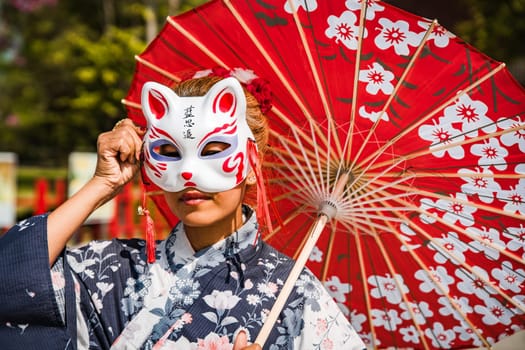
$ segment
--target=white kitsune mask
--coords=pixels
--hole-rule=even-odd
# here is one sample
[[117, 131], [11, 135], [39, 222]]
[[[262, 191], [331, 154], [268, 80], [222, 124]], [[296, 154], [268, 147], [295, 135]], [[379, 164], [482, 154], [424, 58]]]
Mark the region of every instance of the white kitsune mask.
[[[246, 178], [249, 168], [247, 149], [249, 142], [253, 142], [254, 137], [246, 121], [246, 99], [240, 83], [234, 78], [226, 78], [214, 84], [205, 96], [193, 97], [179, 97], [172, 89], [155, 82], [148, 82], [143, 85], [141, 98], [142, 108], [148, 124], [144, 140], [144, 170], [150, 180], [165, 191], [176, 192], [192, 187], [204, 192], [221, 192], [234, 188]], [[221, 144], [220, 150], [207, 151], [211, 145]]]

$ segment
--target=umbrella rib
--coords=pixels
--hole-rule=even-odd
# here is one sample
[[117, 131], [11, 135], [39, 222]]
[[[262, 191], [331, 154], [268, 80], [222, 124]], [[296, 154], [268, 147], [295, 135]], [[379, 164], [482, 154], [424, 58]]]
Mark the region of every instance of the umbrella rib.
[[142, 110], [142, 108], [141, 104], [125, 99], [121, 99], [121, 103], [126, 106], [129, 107]]
[[[504, 179], [520, 179], [525, 178], [525, 174], [515, 173], [510, 174], [506, 173], [491, 173], [493, 174], [485, 173], [461, 174], [457, 172], [438, 172], [420, 171], [414, 168], [410, 168], [410, 172], [414, 178], [435, 177], [439, 173], [439, 177], [446, 178], [453, 178], [472, 177], [481, 178]], [[400, 176], [399, 172], [386, 172], [381, 175], [387, 177], [398, 177]], [[377, 173], [368, 172], [368, 175], [376, 177]]]
[[319, 96], [320, 96], [325, 114], [329, 123], [330, 129], [329, 135], [333, 135], [335, 140], [335, 144], [338, 148], [339, 155], [341, 154], [340, 143], [336, 128], [334, 123], [333, 114], [329, 106], [326, 95], [323, 89], [323, 85], [320, 80], [319, 73], [315, 65], [311, 50], [309, 45], [304, 31], [299, 19], [297, 12], [297, 8], [294, 2], [295, 1], [287, 0], [287, 2], [291, 7], [293, 19], [304, 49], [304, 52], [307, 58], [317, 89]]
[[359, 266], [363, 280], [364, 298], [365, 296], [366, 309], [368, 313], [368, 317], [367, 317], [369, 324], [371, 332], [371, 337], [374, 348], [377, 348], [376, 341], [377, 337], [373, 323], [373, 318], [371, 314], [371, 306], [370, 291], [368, 287], [368, 282], [365, 276], [367, 276], [365, 268], [364, 258], [363, 255], [361, 239], [359, 231], [354, 223], [354, 229], [351, 231], [355, 232], [356, 248], [358, 256]]
[[417, 122], [404, 129], [400, 133], [389, 140], [381, 147], [374, 152], [360, 163], [361, 164], [373, 163], [387, 148], [393, 145], [403, 137], [435, 115], [436, 113], [444, 108], [455, 100], [464, 95], [468, 93], [505, 68], [505, 64], [501, 63], [495, 68], [491, 70], [480, 78], [480, 79], [472, 83], [462, 90], [457, 94], [451, 97], [440, 105], [422, 117], [417, 119]]
[[[270, 59], [270, 56], [267, 51], [254, 34], [241, 15], [233, 5], [230, 0], [223, 0], [224, 3], [228, 8], [234, 17], [244, 30], [252, 42], [261, 53], [261, 57], [265, 59], [279, 79], [279, 80], [285, 87], [287, 91], [302, 111], [310, 125], [311, 129], [316, 131], [316, 134], [327, 144], [326, 140], [323, 133], [319, 129], [313, 118], [306, 107], [292, 87], [290, 83], [285, 77], [274, 61]], [[272, 107], [273, 110], [276, 107]]]
[[326, 279], [330, 263], [330, 258], [332, 255], [335, 238], [337, 225], [337, 221], [335, 224], [331, 225], [331, 231], [329, 237], [328, 245], [326, 251], [326, 257], [322, 265], [321, 274], [321, 281], [325, 283]]
[[[481, 334], [470, 320], [469, 318], [453, 300], [448, 292], [446, 292], [442, 284], [437, 280], [434, 277], [427, 267], [406, 243], [395, 228], [390, 227], [390, 233], [393, 233], [394, 235], [406, 249], [406, 250], [418, 264], [425, 271], [427, 275], [440, 290], [442, 294], [446, 297], [450, 304], [455, 310], [457, 312], [476, 334], [476, 336], [487, 346], [491, 346]], [[444, 249], [439, 243], [435, 242], [431, 236], [425, 233], [420, 227], [416, 225], [418, 231], [433, 243], [437, 245], [442, 249]], [[412, 220], [410, 220], [405, 216], [398, 212], [394, 212], [399, 219], [406, 223], [412, 223], [407, 225], [414, 227]], [[450, 254], [456, 261], [460, 262], [460, 260], [452, 254]], [[386, 252], [382, 247], [383, 256], [386, 256]], [[376, 236], [375, 238], [380, 245], [380, 242]], [[390, 226], [390, 221], [385, 223]], [[410, 308], [407, 303], [407, 307], [410, 311]], [[472, 270], [468, 270], [475, 274]], [[398, 289], [401, 290], [399, 287], [398, 285]], [[480, 277], [476, 274], [478, 278]]]
[[[166, 77], [173, 81], [177, 82], [181, 80], [180, 78], [173, 74], [148, 61], [142, 57], [138, 56], [135, 56], [135, 60], [147, 67], [151, 69], [165, 77]], [[172, 21], [170, 17], [168, 17], [168, 22]]]
[[[361, 1], [361, 8], [359, 20], [359, 30], [357, 46], [356, 59], [354, 70], [354, 76], [351, 107], [349, 131], [348, 131], [344, 147], [344, 151], [346, 155], [346, 164], [350, 163], [351, 154], [353, 138], [353, 134], [355, 123], [355, 117], [357, 105], [357, 100], [359, 77], [359, 73], [361, 61], [362, 44], [364, 35], [366, 14], [367, 9], [368, 5], [368, 1]], [[341, 162], [340, 167], [344, 166]]]
[[265, 239], [269, 240], [275, 236], [281, 229], [285, 227], [299, 215], [303, 213], [303, 209], [307, 207], [304, 205], [299, 207], [295, 210], [287, 215], [286, 219], [282, 222], [282, 226], [274, 226], [273, 228], [273, 232], [271, 232], [266, 235], [265, 234]]
[[[461, 140], [447, 143], [441, 142], [442, 145], [438, 147], [434, 147], [434, 145], [430, 145], [429, 147], [425, 149], [420, 151], [407, 154], [400, 157], [403, 160], [409, 160], [437, 152], [447, 150], [461, 145], [462, 146], [481, 141], [491, 138], [514, 132], [520, 131], [525, 129], [525, 124], [502, 130], [501, 131], [470, 138], [467, 140]], [[369, 169], [374, 169], [385, 166], [391, 162], [385, 161], [386, 162], [377, 163], [369, 167]], [[470, 133], [468, 132], [457, 135], [454, 138]], [[434, 144], [439, 145], [440, 143]]]
[[[287, 169], [294, 175], [289, 178], [298, 179], [296, 182], [300, 183], [303, 187], [308, 193], [312, 194], [311, 197], [315, 197], [312, 195], [317, 192], [317, 193], [321, 193], [321, 189], [317, 181], [315, 181], [316, 176], [308, 162], [308, 168], [313, 176], [309, 177], [304, 170], [296, 156], [292, 153], [287, 144], [281, 141], [281, 143], [286, 149], [293, 162], [297, 165], [297, 170], [292, 168]], [[285, 158], [280, 154], [275, 154], [283, 163], [286, 162]], [[279, 169], [275, 169], [285, 176], [286, 174]], [[302, 175], [304, 176], [299, 176], [298, 172]], [[312, 184], [312, 179], [314, 181]]]
[[391, 274], [396, 284], [398, 290], [401, 295], [404, 302], [407, 308], [407, 310], [410, 314], [414, 325], [418, 331], [419, 337], [423, 343], [425, 349], [429, 349], [429, 346], [418, 323], [416, 321], [415, 315], [410, 305], [407, 294], [403, 292], [400, 282], [398, 280], [398, 276], [397, 271], [394, 267], [389, 255], [378, 235], [377, 232], [373, 232], [373, 237], [381, 251], [384, 259]]
[[[413, 221], [409, 220], [408, 218], [404, 217], [409, 226], [414, 228], [424, 236], [431, 242], [440, 248], [440, 254], [447, 254], [455, 260], [460, 265], [473, 274], [496, 291], [501, 296], [505, 298], [510, 303], [525, 313], [525, 307], [513, 300], [497, 286], [495, 286], [492, 282], [485, 279], [474, 271], [470, 266], [463, 262], [453, 253], [450, 252], [439, 243], [434, 240], [434, 238], [427, 233], [422, 228], [417, 225], [414, 225]], [[418, 207], [413, 206], [414, 210], [415, 211], [431, 217], [459, 233], [466, 235], [469, 238], [485, 245], [489, 246], [493, 249], [521, 264], [525, 264], [525, 260], [521, 259], [513, 254], [507, 252], [506, 249], [502, 249], [478, 238], [473, 236], [465, 230], [459, 227], [453, 225], [436, 215], [425, 211]], [[410, 205], [411, 204], [399, 199], [395, 199], [395, 201], [399, 201], [406, 205]], [[401, 214], [397, 212], [398, 216]]]
[[382, 121], [382, 117], [386, 111], [390, 106], [393, 100], [396, 96], [398, 91], [403, 84], [407, 76], [412, 69], [416, 61], [419, 57], [421, 52], [425, 46], [430, 35], [437, 24], [437, 20], [433, 20], [430, 25], [420, 43], [414, 54], [411, 58], [406, 68], [403, 72], [395, 87], [393, 91], [389, 96], [387, 100], [379, 114], [376, 120], [370, 129], [365, 139], [362, 143], [356, 155], [350, 168], [354, 168], [355, 164], [360, 157], [372, 135], [374, 134], [376, 129], [381, 121]]
[[212, 52], [200, 41], [196, 38], [179, 24], [171, 17], [167, 16], [167, 22], [186, 38], [196, 46], [206, 55], [211, 59], [218, 65], [226, 69], [229, 69], [228, 65]]
[[[508, 217], [514, 218], [525, 222], [525, 216], [518, 214], [505, 211], [504, 210], [488, 206], [478, 203], [473, 203], [465, 201], [458, 199], [454, 199], [454, 201], [463, 204], [487, 211], [496, 214], [502, 215]], [[391, 188], [394, 188], [401, 191], [407, 191], [413, 194], [418, 194], [422, 196], [426, 196], [431, 198], [442, 199], [450, 201], [452, 199], [449, 197], [432, 192], [427, 191], [402, 185], [392, 184]], [[391, 184], [388, 182], [384, 182], [380, 180], [375, 181], [380, 184]]]

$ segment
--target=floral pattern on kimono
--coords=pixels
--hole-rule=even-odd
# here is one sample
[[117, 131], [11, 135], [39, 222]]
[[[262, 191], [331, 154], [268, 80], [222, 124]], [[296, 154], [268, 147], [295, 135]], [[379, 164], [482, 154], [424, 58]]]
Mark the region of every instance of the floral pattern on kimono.
[[[144, 240], [94, 241], [83, 247], [69, 250], [50, 272], [47, 265], [48, 282], [52, 293], [51, 309], [67, 322], [56, 326], [69, 335], [76, 348], [105, 349], [232, 349], [233, 340], [240, 330], [247, 331], [250, 341], [254, 341], [293, 265], [293, 261], [259, 239], [256, 217], [249, 207], [244, 207], [246, 222], [237, 232], [208, 248], [195, 252], [187, 238], [182, 225], [177, 225], [167, 239], [157, 243], [155, 264], [146, 264]], [[364, 345], [319, 280], [305, 268], [296, 283], [288, 301], [268, 339], [265, 349], [363, 349]], [[33, 324], [28, 319], [25, 336], [32, 337]], [[33, 220], [35, 228], [45, 224], [45, 219]], [[72, 313], [76, 315], [75, 327], [70, 326]], [[4, 326], [0, 324], [0, 342], [3, 341]], [[31, 277], [19, 278], [23, 285]], [[65, 310], [60, 311], [59, 304], [65, 304]], [[56, 349], [66, 349], [63, 342]]]

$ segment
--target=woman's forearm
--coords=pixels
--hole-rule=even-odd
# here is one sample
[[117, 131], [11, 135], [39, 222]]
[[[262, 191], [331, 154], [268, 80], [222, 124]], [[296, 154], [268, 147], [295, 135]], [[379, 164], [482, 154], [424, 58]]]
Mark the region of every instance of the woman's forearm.
[[54, 210], [49, 216], [47, 222], [47, 233], [49, 256], [49, 263], [53, 264], [66, 245], [69, 240], [77, 230], [92, 213], [96, 209], [111, 199], [115, 194], [102, 180], [95, 177], [93, 178], [68, 200]]

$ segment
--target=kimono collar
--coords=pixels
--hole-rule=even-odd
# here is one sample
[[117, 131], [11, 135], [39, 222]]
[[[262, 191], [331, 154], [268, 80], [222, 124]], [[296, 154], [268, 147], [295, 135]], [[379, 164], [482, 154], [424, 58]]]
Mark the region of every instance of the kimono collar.
[[159, 247], [167, 254], [160, 259], [166, 263], [173, 272], [177, 272], [180, 268], [192, 265], [195, 267], [214, 267], [235, 255], [238, 260], [240, 255], [245, 255], [240, 252], [250, 247], [257, 251], [260, 242], [260, 238], [258, 234], [258, 223], [253, 211], [250, 207], [243, 205], [243, 213], [244, 223], [238, 230], [227, 237], [217, 242], [211, 246], [195, 252], [185, 232], [183, 224], [180, 221], [174, 228], [167, 239], [163, 243], [165, 243], [165, 249], [162, 249], [164, 244]]

